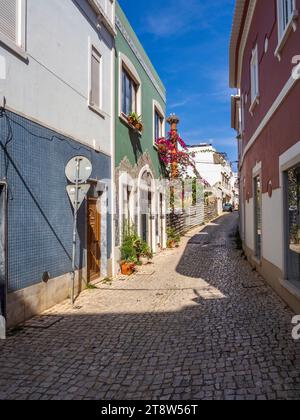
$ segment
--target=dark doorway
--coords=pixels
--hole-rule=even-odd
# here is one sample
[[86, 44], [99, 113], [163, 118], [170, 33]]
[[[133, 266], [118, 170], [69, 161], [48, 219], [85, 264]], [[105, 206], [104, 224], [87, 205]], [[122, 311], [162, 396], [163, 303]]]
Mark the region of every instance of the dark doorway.
[[300, 166], [299, 166], [288, 171], [286, 176], [287, 182], [287, 198], [288, 206], [287, 204], [288, 224], [288, 241], [287, 264], [287, 276], [289, 281], [300, 287]]

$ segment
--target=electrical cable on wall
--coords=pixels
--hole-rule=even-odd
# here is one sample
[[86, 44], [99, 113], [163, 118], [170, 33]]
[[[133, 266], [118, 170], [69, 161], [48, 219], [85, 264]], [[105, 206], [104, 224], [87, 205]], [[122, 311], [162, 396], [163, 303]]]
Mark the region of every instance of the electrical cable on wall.
[[[11, 123], [20, 127], [26, 131], [26, 132], [32, 136], [41, 140], [45, 140], [51, 142], [53, 142], [55, 138], [56, 139], [62, 142], [66, 142], [72, 149], [78, 151], [82, 150], [86, 150], [90, 155], [92, 160], [93, 154], [91, 149], [83, 145], [76, 147], [72, 145], [69, 139], [61, 137], [57, 135], [52, 135], [54, 136], [49, 137], [38, 135], [35, 134], [22, 124], [16, 121], [11, 117], [10, 117], [8, 113], [4, 107], [0, 107], [0, 118], [6, 117], [5, 118], [10, 126], [11, 133], [12, 132], [11, 125]], [[14, 139], [10, 139], [9, 142], [13, 140]]]

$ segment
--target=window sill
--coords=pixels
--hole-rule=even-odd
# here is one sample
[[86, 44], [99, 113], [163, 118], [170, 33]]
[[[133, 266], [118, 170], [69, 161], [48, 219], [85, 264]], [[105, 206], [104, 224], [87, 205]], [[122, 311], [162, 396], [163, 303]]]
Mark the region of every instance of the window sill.
[[105, 119], [105, 115], [104, 113], [101, 109], [94, 105], [90, 104], [88, 106], [91, 111], [92, 111], [101, 117], [101, 118]]
[[126, 125], [127, 125], [128, 128], [137, 133], [140, 135], [142, 135], [142, 132], [137, 130], [135, 127], [128, 122], [127, 117], [124, 113], [121, 113], [119, 116], [120, 120]]
[[28, 55], [25, 50], [21, 47], [17, 45], [3, 34], [0, 33], [0, 44], [2, 44], [5, 46], [14, 53], [20, 58], [25, 61], [28, 61]]
[[260, 97], [258, 94], [252, 103], [249, 109], [250, 114], [253, 116], [254, 112], [255, 109], [258, 104], [259, 106], [260, 101]]
[[295, 10], [291, 18], [289, 23], [286, 28], [279, 42], [274, 54], [280, 62], [281, 60], [281, 54], [284, 47], [290, 34], [292, 31], [296, 32], [297, 28], [297, 22], [299, 15], [298, 10]]

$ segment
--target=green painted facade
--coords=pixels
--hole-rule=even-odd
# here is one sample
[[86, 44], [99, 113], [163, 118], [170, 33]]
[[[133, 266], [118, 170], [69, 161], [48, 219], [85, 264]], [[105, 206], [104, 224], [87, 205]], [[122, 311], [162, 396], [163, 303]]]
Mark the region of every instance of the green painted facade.
[[[164, 86], [132, 28], [119, 4], [118, 3], [116, 8], [117, 24], [116, 51], [116, 128], [116, 141], [115, 148], [116, 168], [118, 168], [126, 156], [132, 166], [135, 166], [143, 155], [148, 152], [154, 169], [158, 178], [162, 173], [159, 157], [157, 151], [153, 145], [153, 100], [156, 100], [166, 114], [166, 106], [165, 99], [162, 97], [161, 92], [166, 97], [166, 91]], [[119, 99], [119, 95], [122, 94], [119, 90], [119, 76], [120, 78], [119, 55], [120, 52], [127, 56], [134, 66], [141, 80], [142, 100], [142, 117], [144, 128], [142, 135], [135, 132], [124, 122], [120, 118]], [[158, 90], [145, 70], [141, 62], [136, 56], [139, 55], [150, 71], [160, 89], [161, 93]], [[133, 49], [125, 37], [130, 38], [134, 45]], [[119, 21], [124, 30], [120, 30], [118, 23]], [[133, 51], [135, 48], [139, 54]]]

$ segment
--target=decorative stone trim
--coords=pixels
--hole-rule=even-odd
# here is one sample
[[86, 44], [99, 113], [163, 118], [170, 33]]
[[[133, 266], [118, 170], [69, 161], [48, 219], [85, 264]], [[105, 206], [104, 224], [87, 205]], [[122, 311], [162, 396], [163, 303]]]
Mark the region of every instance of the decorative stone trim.
[[[139, 158], [137, 163], [133, 167], [127, 156], [124, 157], [120, 164], [116, 169], [115, 174], [116, 181], [118, 181], [121, 173], [124, 172], [128, 173], [133, 179], [137, 179], [139, 175], [142, 168], [148, 165], [152, 172], [155, 178], [157, 175], [156, 171], [153, 166], [151, 158], [149, 152], [147, 151]], [[117, 187], [118, 186], [118, 182], [116, 182]]]
[[132, 39], [126, 30], [119, 17], [117, 15], [116, 17], [116, 26], [120, 31], [138, 60], [145, 71], [158, 92], [164, 101], [165, 103], [166, 101], [166, 95], [162, 90], [159, 85], [151, 70], [150, 70], [148, 66], [145, 62]]
[[[119, 181], [122, 173], [125, 173], [134, 180], [138, 180], [141, 171], [144, 167], [148, 166], [150, 169], [155, 179], [157, 177], [157, 173], [154, 168], [151, 159], [150, 155], [147, 150], [138, 160], [138, 161], [133, 167], [127, 156], [124, 157], [120, 164], [115, 170], [116, 202], [116, 213], [114, 222], [115, 228], [115, 245], [116, 247], [120, 246], [120, 237], [121, 239], [120, 226], [119, 213], [120, 209], [119, 196], [119, 186], [120, 188]], [[138, 183], [137, 181], [134, 187], [136, 192], [138, 188]]]

